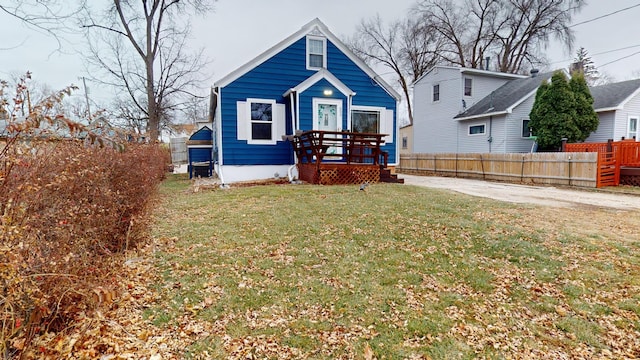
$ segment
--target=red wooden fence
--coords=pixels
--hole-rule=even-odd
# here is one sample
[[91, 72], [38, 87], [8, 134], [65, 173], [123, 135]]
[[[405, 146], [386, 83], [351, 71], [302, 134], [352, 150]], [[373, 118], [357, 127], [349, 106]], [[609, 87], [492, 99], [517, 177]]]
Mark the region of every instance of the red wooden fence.
[[610, 186], [617, 186], [620, 182], [620, 167], [640, 167], [640, 143], [633, 140], [625, 140], [615, 142], [611, 141], [603, 143], [580, 143], [566, 144], [565, 152], [598, 152], [598, 168], [597, 187]]

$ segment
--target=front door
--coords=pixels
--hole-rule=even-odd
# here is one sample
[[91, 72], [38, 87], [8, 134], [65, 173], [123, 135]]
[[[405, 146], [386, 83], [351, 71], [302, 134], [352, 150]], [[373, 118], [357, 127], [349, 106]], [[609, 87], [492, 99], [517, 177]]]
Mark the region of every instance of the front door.
[[[317, 99], [313, 99], [313, 114], [314, 112], [313, 127], [314, 130], [329, 131], [342, 131], [342, 101], [335, 99]], [[330, 146], [326, 151], [326, 154], [341, 154], [341, 147]]]

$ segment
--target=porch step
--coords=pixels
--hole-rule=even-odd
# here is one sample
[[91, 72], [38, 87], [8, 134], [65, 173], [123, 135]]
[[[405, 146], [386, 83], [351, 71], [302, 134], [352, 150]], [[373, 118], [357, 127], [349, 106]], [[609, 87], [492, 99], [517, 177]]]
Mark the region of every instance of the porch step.
[[404, 179], [402, 179], [398, 178], [397, 174], [392, 174], [390, 169], [385, 168], [381, 168], [380, 171], [380, 182], [389, 183], [397, 183], [402, 184], [404, 183]]

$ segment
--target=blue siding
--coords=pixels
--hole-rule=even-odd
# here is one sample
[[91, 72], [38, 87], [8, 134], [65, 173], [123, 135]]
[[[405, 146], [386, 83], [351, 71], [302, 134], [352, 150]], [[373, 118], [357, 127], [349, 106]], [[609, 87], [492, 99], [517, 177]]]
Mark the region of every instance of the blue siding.
[[189, 140], [201, 140], [212, 141], [213, 132], [210, 128], [205, 126], [206, 127], [204, 127], [200, 129], [190, 136]]
[[[221, 122], [223, 153], [223, 164], [228, 165], [280, 165], [293, 164], [293, 153], [291, 143], [280, 141], [275, 145], [248, 145], [246, 141], [237, 139], [237, 116], [236, 103], [251, 98], [271, 99], [286, 105], [286, 134], [292, 134], [290, 100], [282, 97], [284, 93], [313, 75], [316, 71], [306, 70], [306, 37], [302, 38], [220, 90]], [[327, 69], [357, 94], [353, 99], [353, 105], [379, 106], [394, 110], [394, 125], [396, 121], [396, 102], [391, 96], [334, 45], [327, 40]], [[325, 80], [321, 80], [300, 95], [300, 128], [305, 130], [312, 129], [312, 97], [343, 99], [343, 129], [347, 130], [347, 102], [345, 97]], [[394, 144], [385, 145], [384, 150], [390, 153], [389, 161], [395, 164], [397, 135], [394, 130]], [[334, 89], [334, 95], [327, 97], [322, 94], [322, 90], [329, 87]]]
[[[313, 129], [313, 121], [314, 117], [313, 110], [313, 98], [332, 99], [342, 101], [342, 129], [347, 129], [347, 97], [340, 93], [338, 89], [333, 86], [326, 80], [322, 79], [299, 95], [300, 100], [299, 107], [300, 115], [299, 124], [300, 130], [304, 131]], [[333, 90], [333, 96], [326, 96], [322, 93], [325, 89], [329, 89]]]

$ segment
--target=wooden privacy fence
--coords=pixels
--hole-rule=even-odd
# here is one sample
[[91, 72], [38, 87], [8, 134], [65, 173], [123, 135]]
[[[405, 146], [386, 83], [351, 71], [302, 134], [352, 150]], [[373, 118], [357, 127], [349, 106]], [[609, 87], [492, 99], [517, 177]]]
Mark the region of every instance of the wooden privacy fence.
[[564, 152], [562, 153], [513, 153], [509, 154], [489, 153], [482, 154], [470, 153], [402, 154], [396, 171], [400, 173], [423, 175], [436, 175], [502, 181], [531, 184], [567, 185], [586, 187], [596, 187], [598, 163], [597, 153], [574, 153]]

